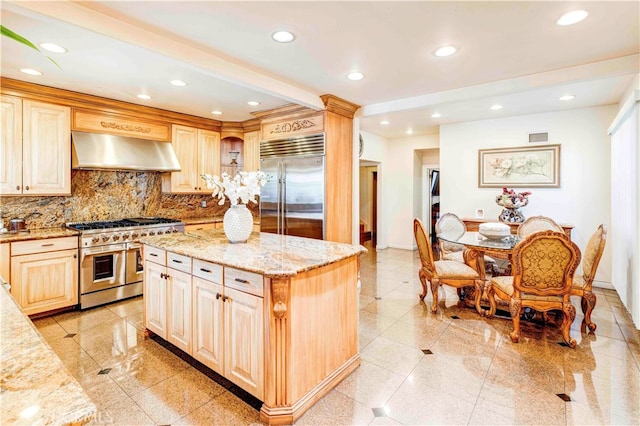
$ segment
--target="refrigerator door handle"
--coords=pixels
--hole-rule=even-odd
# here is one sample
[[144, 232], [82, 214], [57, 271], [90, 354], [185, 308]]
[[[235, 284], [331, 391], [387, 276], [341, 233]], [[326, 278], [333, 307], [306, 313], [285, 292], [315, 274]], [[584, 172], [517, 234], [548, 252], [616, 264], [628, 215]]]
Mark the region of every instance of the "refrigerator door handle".
[[280, 216], [280, 228], [279, 233], [285, 236], [286, 232], [286, 165], [283, 161], [281, 164], [281, 180], [280, 191], [281, 189], [280, 197], [281, 201]]

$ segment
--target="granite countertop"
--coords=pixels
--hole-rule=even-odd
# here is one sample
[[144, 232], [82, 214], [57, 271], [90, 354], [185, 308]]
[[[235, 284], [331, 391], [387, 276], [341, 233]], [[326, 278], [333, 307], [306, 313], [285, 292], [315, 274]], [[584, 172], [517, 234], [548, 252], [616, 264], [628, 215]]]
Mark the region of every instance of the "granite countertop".
[[215, 229], [141, 238], [141, 242], [154, 247], [177, 253], [182, 255], [257, 273], [273, 278], [292, 276], [305, 271], [317, 268], [367, 251], [363, 246], [338, 243], [298, 237], [256, 232], [252, 233], [247, 242], [234, 244], [230, 243], [221, 229]]
[[[180, 220], [186, 225], [195, 225], [213, 223], [223, 223], [223, 216], [219, 216], [217, 217], [213, 217], [191, 218], [175, 218], [176, 220]], [[254, 224], [260, 224], [260, 220], [259, 217], [254, 217]]]
[[84, 424], [93, 419], [96, 413], [96, 407], [75, 379], [69, 374], [56, 354], [45, 342], [30, 320], [22, 312], [4, 285], [0, 285], [0, 342], [0, 358], [2, 362], [0, 381], [0, 394], [2, 405], [0, 416], [0, 424], [49, 424], [53, 425]]
[[78, 231], [71, 229], [59, 227], [61, 228], [45, 228], [30, 230], [27, 232], [10, 233], [8, 232], [0, 234], [0, 243], [4, 243], [11, 242], [41, 239], [55, 238], [59, 237], [76, 236], [81, 235]]

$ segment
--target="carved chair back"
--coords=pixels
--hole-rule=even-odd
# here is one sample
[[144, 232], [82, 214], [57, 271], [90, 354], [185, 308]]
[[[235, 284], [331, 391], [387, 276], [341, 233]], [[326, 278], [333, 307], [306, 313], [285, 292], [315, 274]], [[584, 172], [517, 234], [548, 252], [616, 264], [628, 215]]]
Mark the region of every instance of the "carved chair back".
[[552, 219], [548, 217], [544, 216], [533, 216], [526, 219], [523, 223], [518, 226], [517, 235], [521, 240], [532, 234], [536, 232], [544, 231], [549, 230], [560, 232], [564, 232], [563, 228], [559, 225]]
[[601, 224], [595, 232], [593, 233], [588, 242], [584, 252], [582, 267], [582, 274], [584, 282], [584, 288], [591, 289], [592, 283], [602, 255], [605, 247], [607, 231], [605, 225]]
[[568, 299], [573, 281], [573, 276], [581, 258], [579, 249], [564, 232], [550, 231], [542, 231], [532, 234], [519, 243], [514, 250], [512, 261], [514, 269], [514, 297], [521, 298], [520, 292], [539, 296], [564, 296]]
[[[437, 236], [444, 234], [454, 239], [461, 237], [466, 231], [466, 226], [462, 220], [456, 215], [452, 213], [444, 213], [438, 220], [435, 225], [435, 231]], [[439, 242], [441, 253], [441, 257], [451, 252], [462, 251], [466, 248], [464, 245], [453, 243], [447, 241], [439, 240]]]
[[422, 267], [426, 269], [429, 277], [434, 276], [435, 272], [435, 268], [432, 250], [423, 224], [418, 218], [414, 218], [414, 235], [418, 248], [419, 255], [421, 260]]

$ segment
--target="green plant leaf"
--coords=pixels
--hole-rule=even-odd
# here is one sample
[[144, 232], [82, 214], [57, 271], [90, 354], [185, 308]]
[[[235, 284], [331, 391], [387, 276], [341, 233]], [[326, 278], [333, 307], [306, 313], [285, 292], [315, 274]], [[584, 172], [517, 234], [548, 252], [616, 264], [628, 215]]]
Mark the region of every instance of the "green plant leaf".
[[55, 65], [62, 70], [61, 66], [57, 62], [47, 55], [41, 52], [40, 49], [27, 39], [12, 31], [6, 27], [0, 24], [0, 30], [2, 35], [16, 41], [29, 47], [44, 55], [46, 57]]

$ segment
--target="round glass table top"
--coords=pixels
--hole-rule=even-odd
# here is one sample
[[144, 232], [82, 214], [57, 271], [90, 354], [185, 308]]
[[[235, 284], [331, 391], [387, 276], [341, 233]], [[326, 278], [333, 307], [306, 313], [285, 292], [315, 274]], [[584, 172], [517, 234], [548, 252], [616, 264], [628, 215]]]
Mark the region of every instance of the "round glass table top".
[[499, 239], [489, 239], [476, 232], [466, 232], [460, 236], [459, 233], [454, 234], [452, 233], [444, 233], [438, 234], [438, 238], [450, 242], [464, 245], [469, 248], [500, 250], [511, 251], [517, 244], [520, 241], [516, 235], [512, 235]]

